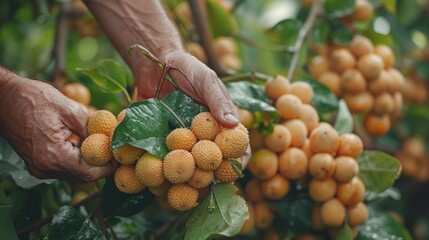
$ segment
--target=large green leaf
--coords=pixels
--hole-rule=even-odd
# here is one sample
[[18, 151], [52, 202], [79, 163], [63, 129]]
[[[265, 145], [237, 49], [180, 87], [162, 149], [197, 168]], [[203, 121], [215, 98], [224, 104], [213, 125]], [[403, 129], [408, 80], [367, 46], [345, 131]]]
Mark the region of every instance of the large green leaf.
[[312, 79], [306, 78], [302, 78], [304, 79], [300, 79], [300, 81], [304, 81], [308, 83], [312, 86], [314, 94], [313, 93], [312, 103], [319, 113], [320, 114], [322, 114], [334, 111], [338, 109], [338, 101], [335, 95], [324, 85], [323, 84]]
[[325, 20], [319, 20], [321, 21], [316, 21], [312, 29], [311, 35], [313, 40], [318, 44], [324, 44], [327, 38], [330, 31], [330, 27], [327, 21]]
[[238, 234], [244, 222], [249, 216], [248, 209], [245, 200], [236, 194], [238, 190], [233, 184], [218, 184], [213, 187], [213, 195], [208, 197], [195, 208], [186, 225], [186, 230], [185, 239], [187, 240], [200, 239], [198, 240], [212, 239], [219, 235], [230, 237]]
[[111, 59], [107, 59], [98, 63], [96, 67], [92, 68], [81, 68], [77, 69], [77, 70], [90, 77], [93, 81], [96, 84], [100, 87], [108, 91], [115, 92], [126, 91], [127, 82], [127, 78], [126, 73], [118, 63]]
[[326, 15], [331, 18], [337, 18], [342, 17], [351, 13], [353, 10], [355, 6], [355, 0], [325, 0], [323, 8]]
[[169, 125], [171, 129], [182, 127], [190, 128], [192, 120], [198, 113], [203, 112], [208, 110], [203, 106], [194, 101], [194, 100], [182, 92], [180, 91], [173, 91], [164, 97], [161, 102], [166, 109], [168, 114], [168, 119]]
[[0, 239], [17, 240], [18, 240], [15, 229], [13, 221], [12, 214], [13, 207], [11, 202], [7, 197], [4, 192], [0, 190]]
[[348, 133], [352, 131], [353, 129], [353, 119], [351, 114], [347, 106], [347, 105], [343, 99], [342, 98], [339, 102], [339, 108], [334, 125], [334, 126], [338, 133]]
[[341, 46], [345, 46], [348, 45], [351, 41], [353, 37], [353, 32], [345, 25], [340, 23], [334, 22], [331, 26], [331, 30], [329, 36], [330, 40], [334, 42], [336, 44]]
[[401, 169], [401, 165], [399, 161], [395, 158], [383, 152], [377, 151], [365, 151], [357, 157], [357, 161], [359, 166], [359, 174], [363, 181], [366, 187], [367, 191], [372, 191], [381, 193], [393, 185], [395, 181], [400, 175]]
[[89, 219], [81, 214], [78, 210], [69, 206], [63, 206], [54, 216], [50, 226], [50, 229], [48, 235], [48, 239], [74, 240], [78, 240], [95, 239], [103, 234], [99, 226]]
[[206, 0], [206, 4], [208, 9], [208, 18], [212, 32], [214, 37], [225, 36], [230, 36], [234, 35], [237, 31], [237, 23], [234, 18], [232, 14], [226, 11], [217, 1], [213, 0]]
[[353, 240], [353, 236], [352, 231], [350, 227], [347, 223], [344, 223], [339, 232], [336, 238], [338, 240]]
[[35, 222], [41, 218], [42, 214], [41, 192], [36, 189], [29, 189], [27, 190], [19, 188], [15, 188], [8, 196], [12, 203], [13, 207], [13, 214], [14, 224], [17, 229], [21, 228]]
[[406, 228], [384, 212], [374, 207], [368, 206], [369, 214], [369, 218], [366, 222], [359, 226], [359, 234], [356, 239], [359, 240], [369, 240], [390, 239], [411, 240], [412, 238], [410, 234]]
[[144, 149], [154, 155], [163, 159], [168, 152], [168, 150], [165, 144], [165, 140], [170, 130], [168, 124], [168, 116], [166, 109], [160, 101], [152, 98], [144, 101], [132, 103], [127, 110], [126, 116], [116, 128], [112, 140], [111, 149], [115, 150], [127, 144], [133, 145], [133, 146]]
[[296, 19], [284, 19], [273, 26], [268, 32], [273, 38], [274, 42], [285, 45], [286, 46], [294, 46], [295, 43], [298, 37], [300, 29], [302, 28], [302, 23], [300, 20]]
[[126, 194], [118, 190], [115, 184], [112, 176], [106, 178], [106, 183], [103, 188], [101, 196], [101, 206], [103, 213], [107, 216], [111, 216], [111, 215], [128, 217], [138, 213], [143, 209], [150, 204], [153, 199], [153, 195], [147, 189], [139, 193], [133, 194]]

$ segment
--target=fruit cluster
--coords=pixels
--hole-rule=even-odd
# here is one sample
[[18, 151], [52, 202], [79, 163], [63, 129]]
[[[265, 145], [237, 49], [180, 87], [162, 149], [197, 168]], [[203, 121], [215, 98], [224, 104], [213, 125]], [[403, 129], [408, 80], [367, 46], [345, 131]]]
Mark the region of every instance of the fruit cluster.
[[402, 171], [403, 175], [413, 179], [419, 182], [424, 182], [429, 180], [429, 160], [428, 155], [426, 152], [424, 142], [419, 138], [409, 138], [404, 141], [402, 145], [400, 150], [396, 153], [396, 157], [400, 160], [402, 167]]
[[110, 148], [111, 138], [116, 127], [122, 120], [126, 113], [125, 109], [116, 117], [107, 110], [100, 110], [89, 116], [88, 124], [88, 137], [82, 142], [81, 153], [83, 158], [89, 165], [100, 166], [107, 164], [114, 158], [120, 165], [116, 171], [114, 178], [117, 188], [121, 191], [128, 194], [138, 193], [147, 187], [150, 191], [160, 199], [161, 205], [166, 205], [173, 209], [182, 211], [190, 209], [198, 204], [199, 192], [205, 193], [209, 185], [214, 179], [218, 182], [234, 182], [239, 177], [230, 160], [234, 159], [240, 164], [240, 159], [244, 154], [249, 144], [248, 130], [242, 125], [230, 129], [221, 127], [209, 112], [203, 112], [195, 116], [192, 121], [191, 128], [177, 128], [170, 132], [166, 139], [166, 145], [169, 151], [163, 160], [139, 148], [130, 145], [126, 145], [112, 152]]
[[289, 83], [287, 79], [281, 76], [276, 76], [267, 83], [265, 87], [266, 92], [281, 116], [281, 122], [274, 125], [273, 132], [266, 136], [262, 136], [257, 129], [250, 129], [250, 143], [252, 147], [253, 155], [248, 167], [253, 177], [244, 187], [244, 194], [249, 206], [250, 216], [242, 228], [242, 233], [248, 233], [255, 227], [259, 229], [269, 229], [276, 214], [266, 201], [282, 199], [287, 196], [292, 184], [299, 184], [308, 188], [309, 195], [315, 202], [313, 213], [313, 228], [317, 230], [328, 228], [333, 233], [346, 222], [353, 228], [364, 222], [369, 215], [366, 206], [363, 202], [365, 195], [365, 187], [358, 175], [359, 168], [355, 158], [363, 152], [363, 144], [359, 136], [352, 133], [339, 134], [329, 123], [319, 122], [318, 114], [314, 107], [309, 104], [313, 94], [311, 86], [304, 82]]

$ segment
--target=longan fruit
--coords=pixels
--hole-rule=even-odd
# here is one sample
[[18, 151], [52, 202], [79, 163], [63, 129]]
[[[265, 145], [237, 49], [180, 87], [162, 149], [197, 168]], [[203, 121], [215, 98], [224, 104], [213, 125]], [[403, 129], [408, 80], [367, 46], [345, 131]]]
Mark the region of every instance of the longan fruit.
[[308, 134], [308, 131], [306, 126], [303, 121], [302, 121], [298, 119], [293, 119], [284, 123], [284, 126], [287, 127], [291, 135], [291, 142], [290, 146], [295, 147], [301, 147], [304, 143], [307, 138]]
[[368, 219], [368, 215], [369, 215], [367, 206], [362, 202], [360, 204], [359, 202], [356, 206], [347, 208], [347, 221], [350, 226], [355, 226], [359, 225], [363, 223]]
[[89, 114], [87, 128], [88, 132], [88, 136], [96, 133], [103, 134], [107, 136], [110, 136], [113, 130], [116, 126], [117, 124], [117, 120], [115, 116], [110, 111], [104, 110], [97, 110], [97, 111], [90, 115]]
[[364, 184], [361, 179], [357, 176], [355, 176], [351, 181], [338, 183], [336, 196], [341, 203], [342, 203], [346, 206], [351, 207], [356, 205], [364, 200], [365, 196], [365, 192], [366, 192]]
[[384, 68], [384, 64], [383, 59], [379, 56], [373, 53], [363, 55], [359, 60], [358, 63], [358, 68], [361, 73], [370, 80], [372, 79], [376, 79]]
[[190, 42], [186, 44], [186, 50], [192, 55], [202, 62], [207, 62], [207, 58], [203, 48], [200, 44], [194, 42]]
[[195, 161], [191, 153], [185, 150], [178, 149], [180, 150], [174, 150], [168, 153], [165, 157], [163, 163], [163, 172], [166, 179], [173, 183], [183, 183], [189, 180], [192, 176], [194, 172], [195, 168]]
[[84, 105], [89, 105], [91, 100], [91, 94], [89, 90], [86, 86], [81, 83], [77, 82], [72, 82], [74, 83], [69, 83], [65, 85], [61, 88], [61, 92], [67, 97], [75, 101]]
[[318, 81], [323, 84], [329, 89], [337, 96], [339, 96], [341, 93], [341, 78], [339, 74], [335, 72], [331, 71], [327, 71], [323, 73], [318, 77]]
[[310, 140], [308, 139], [306, 139], [302, 147], [301, 148], [302, 151], [304, 152], [308, 159], [310, 159], [313, 154], [312, 150], [311, 152], [310, 144]]
[[279, 112], [282, 118], [287, 120], [288, 119], [292, 119], [296, 118], [300, 115], [300, 111], [302, 107], [302, 102], [297, 96], [290, 94], [284, 94], [278, 98], [275, 104], [275, 107]]
[[339, 156], [335, 158], [336, 168], [335, 175], [334, 173], [334, 178], [339, 182], [347, 182], [354, 178], [353, 177], [357, 176], [359, 169], [358, 165], [355, 159], [351, 157], [347, 156]]
[[265, 202], [254, 203], [255, 223], [256, 228], [261, 229], [266, 229], [271, 226], [275, 216], [274, 212], [272, 210], [269, 205]]
[[182, 184], [176, 184], [172, 185], [168, 191], [168, 193], [167, 197], [168, 201], [173, 208], [179, 211], [185, 211], [190, 209], [198, 205], [198, 190], [192, 187], [185, 183], [180, 183]]
[[372, 112], [378, 115], [391, 114], [392, 114], [395, 109], [395, 104], [394, 99], [392, 95], [388, 93], [382, 93], [374, 98], [374, 103], [373, 107]]
[[167, 181], [164, 181], [161, 185], [154, 187], [148, 187], [149, 191], [153, 194], [158, 197], [163, 198], [167, 197], [168, 191], [171, 185], [171, 183]]
[[166, 140], [166, 144], [169, 150], [184, 149], [182, 150], [190, 151], [194, 145], [197, 141], [197, 138], [194, 133], [190, 129], [184, 128], [176, 128], [168, 134]]
[[343, 98], [347, 104], [351, 112], [355, 113], [366, 112], [370, 111], [372, 109], [374, 102], [373, 96], [368, 92], [364, 91], [356, 94], [347, 94], [343, 95]]
[[315, 128], [309, 135], [311, 151], [315, 153], [330, 153], [332, 154], [336, 152], [339, 146], [340, 139], [338, 134], [336, 130], [332, 127], [324, 126], [323, 126]]
[[117, 118], [117, 123], [119, 124], [124, 119], [126, 115], [126, 110], [128, 109], [124, 108], [126, 109], [120, 110], [122, 111], [118, 113]]
[[425, 153], [425, 146], [423, 141], [419, 138], [407, 138], [403, 143], [402, 148], [404, 152], [404, 153], [415, 158], [419, 158], [424, 157]]
[[394, 116], [399, 116], [401, 114], [403, 105], [403, 97], [401, 92], [397, 92], [393, 94], [394, 102], [395, 103]]
[[223, 160], [219, 166], [214, 172], [214, 176], [217, 182], [224, 182], [228, 183], [233, 182], [239, 178], [239, 176], [235, 170], [234, 170], [230, 161], [228, 160]]
[[136, 175], [137, 179], [143, 184], [148, 187], [156, 187], [161, 185], [165, 180], [163, 173], [163, 161], [159, 158], [149, 153], [147, 153], [140, 157], [135, 167]]
[[346, 210], [343, 204], [336, 198], [332, 198], [321, 205], [321, 218], [324, 224], [328, 226], [334, 227], [338, 227], [342, 225], [344, 222], [346, 215]]
[[353, 69], [348, 69], [343, 72], [341, 76], [341, 86], [344, 91], [350, 93], [358, 93], [364, 91], [366, 88], [366, 81], [364, 77], [361, 73], [361, 72], [356, 69], [352, 68]]
[[245, 152], [249, 144], [249, 136], [245, 128], [246, 132], [245, 132], [239, 128], [232, 128], [230, 129], [224, 129], [219, 132], [216, 136], [214, 141], [219, 147], [222, 153], [223, 159], [237, 158], [241, 157]]
[[378, 115], [369, 114], [365, 116], [363, 123], [363, 125], [366, 131], [371, 135], [376, 136], [380, 136], [386, 134], [389, 130], [391, 125], [391, 121], [388, 115], [376, 116]]
[[391, 80], [391, 76], [388, 71], [384, 70], [382, 70], [380, 74], [377, 78], [373, 80], [368, 83], [368, 90], [373, 94], [379, 94], [389, 90], [389, 83]]
[[242, 68], [242, 64], [241, 60], [237, 55], [231, 54], [227, 54], [220, 57], [219, 60], [220, 63], [227, 68], [236, 70], [240, 70]]
[[326, 179], [331, 177], [334, 175], [336, 167], [334, 159], [331, 154], [327, 153], [318, 153], [313, 155], [310, 159], [309, 164], [309, 171], [312, 176], [316, 179]]
[[146, 187], [137, 179], [134, 166], [126, 165], [120, 165], [116, 170], [114, 176], [114, 180], [115, 184], [120, 191], [127, 194], [132, 194], [137, 193], [143, 190]]
[[238, 111], [240, 117], [240, 121], [246, 128], [250, 129], [253, 123], [254, 119], [253, 113], [245, 109], [243, 109], [239, 108]]
[[321, 215], [321, 203], [318, 203], [316, 202], [313, 207], [312, 212], [311, 223], [311, 227], [316, 230], [322, 230], [326, 228], [326, 226], [323, 221]]
[[366, 54], [375, 52], [374, 51], [374, 46], [372, 42], [366, 37], [361, 35], [355, 35], [350, 43], [349, 48], [356, 58], [358, 58]]
[[286, 196], [290, 189], [290, 184], [288, 179], [279, 174], [277, 174], [272, 177], [268, 179], [261, 181], [261, 186], [262, 194], [268, 199], [277, 200], [282, 198]]
[[258, 129], [254, 128], [255, 129], [250, 129], [249, 133], [250, 145], [253, 152], [265, 147], [264, 137], [259, 133]]
[[329, 70], [330, 66], [329, 59], [326, 57], [322, 55], [318, 55], [310, 60], [309, 65], [309, 69], [311, 74], [316, 78], [317, 78], [323, 73]]
[[374, 53], [381, 57], [383, 60], [385, 69], [389, 69], [389, 68], [393, 67], [393, 66], [395, 62], [395, 56], [391, 48], [385, 45], [381, 45], [376, 45], [374, 49]]
[[390, 76], [390, 80], [388, 83], [388, 89], [392, 94], [401, 90], [405, 84], [405, 80], [401, 72], [394, 68], [391, 68], [387, 70], [387, 71]]
[[334, 197], [336, 192], [337, 184], [335, 180], [331, 178], [328, 178], [323, 180], [313, 179], [310, 182], [308, 191], [310, 196], [314, 201], [319, 202], [324, 202]]
[[82, 142], [81, 149], [81, 154], [86, 163], [93, 166], [102, 166], [108, 164], [111, 160], [113, 156], [110, 150], [110, 138], [103, 134], [96, 133], [89, 136]]
[[270, 150], [262, 148], [254, 153], [252, 156], [248, 166], [250, 171], [251, 171], [252, 175], [259, 179], [263, 179], [262, 180], [270, 178], [275, 175], [278, 169], [278, 157], [276, 153]]
[[297, 96], [301, 101], [302, 103], [309, 104], [311, 101], [313, 97], [313, 88], [308, 83], [299, 81], [297, 82], [293, 82], [290, 86], [290, 94]]
[[191, 129], [195, 135], [199, 140], [209, 140], [213, 141], [220, 130], [221, 129], [219, 124], [212, 115], [211, 113], [207, 112], [203, 112], [198, 114], [193, 118], [191, 125]]
[[247, 206], [248, 206], [249, 218], [244, 221], [244, 223], [241, 228], [240, 233], [241, 234], [247, 234], [251, 232], [255, 227], [255, 216], [253, 203], [249, 202], [246, 202]]
[[281, 124], [275, 124], [273, 128], [273, 132], [272, 133], [265, 137], [265, 144], [267, 148], [275, 152], [281, 152], [283, 151], [290, 146], [291, 142], [291, 134], [286, 126], [285, 126]]
[[341, 73], [348, 69], [354, 68], [356, 64], [356, 60], [352, 53], [347, 49], [345, 48], [339, 48], [334, 50], [331, 54], [331, 67], [336, 71]]
[[360, 155], [363, 151], [363, 143], [360, 137], [357, 135], [353, 133], [344, 133], [340, 135], [340, 144], [338, 149], [337, 154], [341, 156], [349, 156], [354, 158]]
[[245, 198], [249, 201], [253, 203], [255, 203], [263, 201], [265, 199], [261, 189], [261, 184], [259, 180], [255, 178], [251, 178], [246, 184], [244, 190], [245, 194]]
[[278, 166], [280, 174], [289, 179], [296, 180], [302, 178], [307, 174], [308, 164], [308, 159], [306, 155], [302, 150], [298, 148], [292, 147], [280, 154], [278, 162], [279, 166]]
[[315, 128], [316, 128], [319, 123], [320, 120], [319, 115], [316, 109], [312, 106], [308, 104], [303, 104], [300, 109], [300, 113], [298, 117], [301, 121], [303, 121], [306, 126], [309, 133]]
[[228, 37], [217, 37], [213, 42], [213, 46], [217, 57], [221, 58], [222, 57], [226, 55], [236, 55], [238, 52], [237, 46], [235, 42], [232, 38]]
[[121, 164], [126, 165], [133, 165], [145, 152], [145, 150], [138, 148], [128, 144], [127, 144], [122, 147], [118, 148], [117, 150], [113, 151], [113, 155], [116, 160]]
[[369, 20], [372, 16], [374, 11], [372, 4], [367, 0], [356, 0], [355, 7], [351, 15], [351, 18], [355, 21], [365, 21]]
[[199, 140], [193, 147], [191, 152], [198, 167], [204, 170], [215, 170], [220, 164], [222, 160], [222, 154], [221, 150], [214, 142], [207, 140]]
[[200, 189], [206, 187], [210, 184], [213, 179], [214, 175], [213, 171], [208, 171], [198, 168], [196, 168], [193, 175], [187, 182], [190, 186], [196, 188], [196, 189]]
[[279, 75], [276, 75], [268, 81], [265, 85], [265, 91], [267, 95], [270, 99], [275, 100], [279, 97], [290, 92], [290, 83], [288, 79], [283, 76]]

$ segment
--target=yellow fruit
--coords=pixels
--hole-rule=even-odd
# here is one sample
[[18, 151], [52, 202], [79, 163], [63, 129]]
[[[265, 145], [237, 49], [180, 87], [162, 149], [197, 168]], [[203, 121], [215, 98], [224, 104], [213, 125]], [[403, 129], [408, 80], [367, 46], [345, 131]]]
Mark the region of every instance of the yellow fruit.
[[261, 182], [261, 189], [264, 196], [268, 199], [278, 200], [286, 196], [290, 189], [290, 184], [288, 179], [279, 174], [277, 174], [272, 177]]
[[365, 187], [362, 181], [359, 177], [356, 176], [351, 180], [349, 182], [339, 183], [338, 186], [336, 195], [338, 199], [339, 200], [345, 205], [351, 207], [356, 205], [364, 200], [365, 196], [365, 191], [366, 193]]
[[237, 158], [241, 157], [245, 152], [249, 144], [249, 137], [247, 133], [243, 131], [238, 128], [234, 128], [230, 129], [225, 129], [219, 132], [216, 137], [214, 141], [219, 147], [222, 153], [223, 159]]
[[182, 150], [190, 151], [194, 145], [197, 141], [197, 139], [195, 135], [190, 129], [184, 128], [177, 128], [175, 129], [169, 133], [166, 139], [166, 144], [169, 150], [184, 149]]
[[343, 89], [343, 91], [350, 93], [358, 93], [364, 91], [366, 88], [366, 81], [363, 75], [357, 70], [353, 68], [354, 69], [349, 69], [343, 72], [341, 76], [341, 85]]
[[194, 172], [195, 168], [195, 162], [193, 157], [191, 153], [185, 150], [173, 150], [167, 154], [163, 162], [163, 172], [166, 179], [173, 183], [183, 183], [189, 180], [192, 176]]
[[137, 162], [135, 169], [138, 180], [148, 187], [153, 187], [160, 186], [165, 180], [163, 173], [163, 161], [155, 156], [149, 153], [145, 153]]
[[247, 202], [248, 210], [249, 214], [249, 218], [245, 220], [245, 221], [242, 227], [241, 226], [240, 234], [245, 234], [249, 233], [254, 229], [255, 225], [255, 216], [253, 204], [251, 202]]
[[222, 153], [220, 149], [214, 142], [207, 140], [201, 140], [196, 143], [192, 149], [192, 156], [193, 156], [197, 166], [202, 169], [205, 170], [215, 170], [220, 164], [222, 160]]
[[425, 145], [421, 138], [407, 138], [403, 143], [402, 148], [403, 150], [406, 154], [415, 158], [420, 158], [425, 156]]
[[149, 191], [155, 195], [155, 196], [163, 198], [167, 197], [167, 194], [169, 189], [171, 185], [171, 183], [167, 181], [164, 181], [160, 186], [154, 187], [148, 187]]
[[348, 156], [352, 157], [356, 157], [362, 153], [363, 149], [363, 143], [359, 136], [353, 133], [344, 133], [340, 135], [340, 143], [337, 154], [340, 155]]
[[306, 126], [309, 133], [319, 124], [320, 119], [318, 113], [314, 107], [308, 104], [303, 104], [300, 110], [300, 113], [298, 117], [301, 121], [303, 121]]
[[244, 127], [248, 128], [248, 130], [252, 126], [254, 119], [253, 113], [245, 109], [243, 109], [239, 108], [238, 111], [240, 118], [241, 123], [245, 126]]
[[306, 126], [302, 120], [297, 119], [293, 119], [288, 121], [284, 123], [284, 125], [289, 131], [291, 135], [291, 142], [290, 146], [295, 147], [301, 147], [304, 143], [307, 138], [308, 135], [308, 131]]
[[395, 62], [395, 56], [391, 48], [385, 45], [376, 45], [374, 51], [375, 53], [383, 59], [385, 69], [389, 69], [389, 68], [393, 67], [393, 66]]
[[89, 115], [87, 128], [88, 130], [88, 134], [91, 135], [97, 133], [106, 134], [104, 135], [110, 136], [110, 135], [117, 124], [117, 120], [115, 116], [110, 112], [106, 110], [97, 110], [96, 112], [90, 115]]
[[336, 152], [339, 146], [340, 139], [336, 130], [333, 128], [329, 126], [330, 127], [321, 126], [323, 127], [318, 127], [311, 132], [309, 139], [310, 139], [310, 143], [311, 151], [315, 153], [319, 153], [322, 152], [326, 153], [330, 153], [332, 154]]
[[370, 111], [373, 106], [374, 102], [373, 96], [368, 92], [364, 91], [356, 94], [347, 94], [343, 95], [343, 98], [346, 102], [351, 112], [356, 113], [362, 112], [366, 112]]
[[187, 182], [190, 186], [196, 188], [196, 189], [200, 189], [206, 187], [210, 184], [213, 179], [214, 173], [213, 175], [213, 171], [206, 171], [199, 168], [196, 168], [193, 175]]
[[220, 58], [226, 55], [236, 55], [238, 51], [237, 46], [235, 42], [232, 38], [228, 37], [219, 37], [213, 40], [213, 46], [216, 53], [216, 56]]
[[347, 156], [340, 156], [335, 159], [336, 165], [336, 169], [335, 174], [334, 176], [337, 181], [342, 182], [348, 182], [358, 174], [359, 168], [357, 163], [355, 159], [351, 157]]
[[117, 120], [118, 124], [125, 118], [126, 114], [126, 109], [123, 109], [117, 116]]
[[252, 174], [257, 178], [262, 179], [266, 179], [270, 178], [276, 174], [278, 167], [278, 159], [277, 154], [270, 150], [264, 148], [257, 151], [253, 154], [248, 167]]
[[351, 15], [352, 19], [356, 21], [366, 21], [370, 19], [372, 17], [373, 13], [373, 7], [371, 3], [367, 0], [356, 0], [355, 7]]
[[314, 179], [310, 182], [308, 191], [310, 196], [314, 201], [319, 202], [324, 202], [334, 197], [336, 192], [337, 184], [335, 180], [331, 178], [326, 178], [328, 179], [322, 180]]
[[260, 182], [258, 179], [254, 178], [250, 179], [245, 186], [244, 190], [246, 199], [251, 202], [254, 203], [260, 202], [264, 200], [264, 196], [262, 193], [261, 189]]
[[[388, 83], [388, 87], [387, 87], [390, 92], [393, 93], [394, 93], [402, 90], [405, 84], [405, 80], [404, 77], [400, 71], [394, 68], [391, 68], [387, 70], [388, 74], [390, 77]], [[413, 94], [418, 94], [414, 92]], [[421, 89], [425, 89], [424, 87]]]
[[389, 130], [391, 125], [391, 121], [388, 115], [378, 116], [370, 114], [365, 116], [363, 124], [366, 131], [371, 135], [376, 136], [380, 136], [386, 134]]
[[167, 197], [168, 201], [173, 208], [180, 211], [185, 211], [190, 209], [198, 205], [197, 201], [198, 199], [198, 190], [184, 183], [180, 183], [182, 184], [178, 184], [172, 185], [168, 191], [168, 195]]
[[296, 96], [291, 94], [284, 94], [278, 98], [275, 104], [275, 107], [279, 112], [282, 118], [287, 120], [288, 119], [292, 119], [297, 118], [300, 114], [301, 109], [302, 105], [302, 101]]
[[324, 224], [328, 226], [337, 227], [342, 225], [345, 219], [346, 215], [346, 210], [344, 206], [338, 199], [334, 198], [333, 198], [322, 204], [321, 209], [321, 218]]
[[236, 70], [240, 70], [242, 67], [241, 59], [237, 56], [232, 54], [226, 54], [219, 58], [219, 62], [224, 66], [227, 68]]
[[275, 124], [273, 128], [273, 132], [269, 135], [265, 137], [265, 144], [267, 148], [275, 152], [281, 152], [283, 151], [289, 147], [291, 142], [291, 135], [288, 129], [288, 128], [281, 124]]
[[356, 64], [356, 60], [352, 53], [347, 49], [345, 48], [339, 48], [332, 51], [331, 56], [331, 67], [336, 71], [341, 73], [348, 69], [354, 68]]
[[325, 153], [317, 153], [311, 157], [309, 164], [309, 171], [312, 176], [317, 179], [326, 179], [331, 177], [334, 175], [336, 166], [333, 158], [331, 154]]
[[220, 165], [214, 172], [214, 174], [216, 181], [221, 182], [227, 182], [225, 183], [233, 182], [239, 178], [239, 176], [235, 171], [232, 166], [231, 162], [228, 160], [223, 160]]
[[144, 154], [145, 150], [138, 148], [128, 144], [127, 144], [122, 147], [114, 151], [113, 150], [113, 155], [116, 160], [121, 164], [126, 165], [133, 165], [138, 159], [138, 158]]
[[134, 166], [122, 165], [116, 169], [114, 176], [114, 180], [117, 187], [120, 191], [128, 194], [132, 194], [137, 193], [143, 190], [146, 187], [137, 179]]
[[207, 58], [205, 54], [204, 50], [200, 44], [194, 42], [190, 42], [186, 44], [186, 48], [189, 53], [194, 56], [199, 60], [203, 62], [206, 62], [207, 60]]
[[69, 83], [65, 85], [61, 88], [61, 92], [67, 97], [77, 102], [85, 105], [89, 105], [91, 98], [91, 94], [87, 87], [84, 85], [80, 83], [76, 82], [72, 83]]
[[261, 203], [256, 203], [254, 206], [255, 220], [255, 224], [256, 228], [261, 229], [266, 229], [271, 226], [274, 219], [275, 215], [271, 208], [270, 207], [266, 202], [259, 202]]
[[302, 178], [307, 174], [308, 162], [307, 156], [305, 154], [301, 149], [293, 147], [288, 149], [282, 153], [279, 157], [279, 172], [285, 177], [289, 179], [296, 180]]
[[309, 68], [310, 72], [313, 76], [317, 78], [323, 73], [329, 70], [330, 64], [328, 58], [324, 57], [326, 56], [318, 55], [310, 60], [309, 64]]
[[265, 86], [265, 91], [268, 97], [273, 100], [277, 99], [279, 97], [284, 94], [289, 93], [290, 85], [290, 81], [289, 83], [288, 79], [283, 76], [279, 75], [276, 75], [267, 82]]
[[368, 90], [373, 94], [379, 94], [384, 92], [388, 90], [389, 83], [391, 80], [391, 76], [388, 71], [384, 70], [382, 70], [379, 76], [375, 79], [369, 82], [368, 86]]
[[368, 211], [367, 206], [363, 203], [358, 203], [356, 206], [348, 208], [347, 210], [347, 214], [348, 224], [352, 226], [356, 226], [361, 224], [365, 222], [368, 218]]
[[311, 226], [312, 228], [317, 230], [321, 230], [327, 227], [326, 226], [324, 223], [323, 223], [321, 215], [321, 204], [319, 203], [315, 203], [312, 210]]
[[308, 83], [304, 82], [293, 82], [290, 86], [290, 94], [297, 96], [302, 102], [303, 103], [307, 104], [310, 103], [313, 97], [313, 89]]
[[384, 68], [384, 66], [383, 59], [379, 56], [375, 54], [371, 53], [363, 55], [359, 60], [358, 63], [358, 68], [361, 73], [366, 77], [370, 79], [374, 79], [378, 78], [381, 72]]
[[220, 130], [220, 126], [219, 124], [209, 112], [202, 112], [195, 116], [191, 124], [191, 128], [195, 135], [199, 140], [209, 140], [213, 141], [216, 136]]
[[256, 129], [250, 129], [249, 134], [249, 136], [250, 144], [252, 151], [256, 151], [264, 147], [265, 147], [264, 137], [259, 133], [258, 129], [254, 128]]
[[351, 42], [349, 47], [351, 52], [355, 55], [354, 56], [358, 58], [364, 55], [369, 53], [373, 53], [374, 49], [374, 47], [372, 43], [369, 39], [365, 37], [360, 35], [355, 35], [357, 36], [354, 36]]
[[94, 134], [87, 137], [83, 142], [81, 146], [81, 153], [82, 157], [89, 165], [98, 166], [102, 166], [108, 164], [112, 158], [112, 153], [110, 150], [110, 141], [109, 137], [103, 134]]
[[310, 159], [313, 154], [313, 152], [312, 152], [310, 147], [310, 143], [309, 139], [306, 139], [302, 147], [301, 148], [302, 151], [304, 152], [308, 159]]
[[327, 87], [337, 96], [339, 96], [341, 93], [341, 85], [340, 76], [338, 73], [331, 71], [326, 71], [319, 76], [317, 80], [323, 84]]
[[374, 98], [374, 103], [373, 107], [372, 112], [378, 115], [391, 114], [394, 112], [395, 108], [395, 101], [392, 95], [388, 93], [382, 93]]

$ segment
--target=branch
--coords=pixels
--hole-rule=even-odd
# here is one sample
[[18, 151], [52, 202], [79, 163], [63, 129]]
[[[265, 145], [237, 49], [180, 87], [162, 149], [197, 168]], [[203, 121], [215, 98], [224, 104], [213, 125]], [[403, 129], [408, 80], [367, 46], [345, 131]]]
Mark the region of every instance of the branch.
[[223, 76], [227, 75], [221, 65], [216, 55], [214, 50], [212, 41], [213, 37], [211, 31], [211, 29], [206, 16], [207, 16], [206, 11], [206, 6], [203, 5], [205, 1], [197, 0], [188, 0], [189, 6], [190, 6], [195, 25], [200, 37], [200, 43], [203, 47], [207, 58], [209, 67], [219, 75], [217, 76]]
[[163, 225], [155, 231], [154, 235], [154, 239], [161, 239], [164, 235], [168, 233], [171, 228], [180, 220], [182, 216], [184, 216], [186, 212], [182, 212], [180, 213], [170, 217], [165, 223], [164, 225]]
[[295, 43], [295, 45], [293, 49], [294, 52], [290, 63], [287, 75], [287, 78], [291, 81], [294, 72], [299, 59], [300, 50], [304, 41], [306, 37], [306, 36], [312, 27], [320, 10], [322, 6], [322, 0], [314, 0], [309, 13], [303, 27], [300, 29], [298, 37]]
[[267, 81], [272, 77], [270, 76], [262, 73], [256, 72], [251, 72], [249, 73], [237, 74], [225, 77], [224, 77], [221, 79], [223, 83], [236, 82], [236, 81], [247, 80], [260, 80]]

